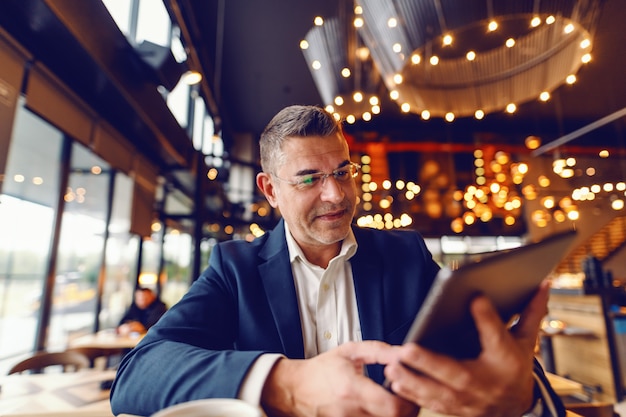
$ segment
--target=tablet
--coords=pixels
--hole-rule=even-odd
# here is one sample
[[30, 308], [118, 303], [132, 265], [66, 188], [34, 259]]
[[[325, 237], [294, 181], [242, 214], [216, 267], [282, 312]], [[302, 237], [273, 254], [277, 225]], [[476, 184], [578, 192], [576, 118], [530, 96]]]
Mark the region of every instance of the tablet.
[[442, 268], [438, 273], [423, 305], [420, 309], [406, 337], [405, 342], [415, 342], [424, 347], [460, 359], [469, 359], [477, 357], [481, 350], [478, 334], [469, 310], [470, 301], [478, 294], [485, 294], [491, 299], [504, 322], [509, 322], [520, 313], [533, 296], [539, 285], [552, 271], [568, 251], [576, 235], [575, 230], [552, 236], [539, 242], [504, 251], [492, 252], [476, 262], [464, 264], [457, 269]]

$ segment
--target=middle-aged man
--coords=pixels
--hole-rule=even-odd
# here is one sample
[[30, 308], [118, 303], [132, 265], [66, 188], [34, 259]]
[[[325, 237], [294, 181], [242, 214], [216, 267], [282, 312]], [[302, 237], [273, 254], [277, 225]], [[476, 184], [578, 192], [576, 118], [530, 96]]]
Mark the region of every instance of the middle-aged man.
[[[502, 417], [537, 416], [564, 416], [563, 405], [552, 390], [533, 356], [540, 321], [546, 313], [548, 285], [542, 285], [514, 328], [507, 328], [487, 298], [477, 296], [470, 308], [480, 334], [482, 352], [476, 359], [459, 361], [412, 344], [401, 344], [431, 285], [438, 268], [419, 233], [408, 231], [382, 231], [352, 227], [357, 197], [356, 177], [359, 166], [352, 162], [340, 125], [323, 109], [311, 106], [290, 106], [279, 112], [264, 130], [260, 142], [262, 172], [257, 175], [257, 184], [271, 205], [280, 210], [283, 218], [274, 229], [250, 243], [242, 240], [223, 242], [214, 248], [207, 268], [178, 304], [172, 307], [122, 362], [111, 393], [113, 412], [146, 415], [176, 403], [211, 397], [239, 398], [262, 407], [268, 416], [415, 416], [421, 407], [449, 415]], [[386, 377], [391, 382], [389, 391], [381, 385]]]

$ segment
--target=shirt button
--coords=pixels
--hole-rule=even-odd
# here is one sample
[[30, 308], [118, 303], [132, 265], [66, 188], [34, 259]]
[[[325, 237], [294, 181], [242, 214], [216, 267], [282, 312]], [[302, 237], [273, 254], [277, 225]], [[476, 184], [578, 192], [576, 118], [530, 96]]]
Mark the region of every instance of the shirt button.
[[330, 287], [329, 284], [323, 284], [322, 288], [323, 288], [324, 291], [328, 291]]
[[330, 340], [332, 336], [331, 332], [327, 331], [325, 331], [324, 334], [324, 338], [328, 340]]

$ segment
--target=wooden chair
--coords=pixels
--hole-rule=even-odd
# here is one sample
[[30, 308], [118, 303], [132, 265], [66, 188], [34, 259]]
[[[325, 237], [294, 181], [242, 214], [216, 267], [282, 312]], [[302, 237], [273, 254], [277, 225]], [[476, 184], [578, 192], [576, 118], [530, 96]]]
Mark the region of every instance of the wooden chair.
[[37, 353], [30, 357], [16, 364], [9, 370], [8, 374], [20, 373], [29, 371], [33, 373], [37, 372], [41, 372], [46, 368], [54, 366], [60, 366], [63, 372], [77, 371], [90, 366], [90, 361], [85, 355], [79, 352], [66, 351], [60, 352], [46, 352], [42, 351]]
[[77, 352], [87, 357], [89, 360], [91, 368], [96, 368], [101, 369], [112, 368], [115, 366], [111, 366], [111, 359], [115, 357], [120, 359], [128, 352], [128, 348], [100, 347], [86, 347], [76, 347], [68, 348], [67, 351], [73, 352]]

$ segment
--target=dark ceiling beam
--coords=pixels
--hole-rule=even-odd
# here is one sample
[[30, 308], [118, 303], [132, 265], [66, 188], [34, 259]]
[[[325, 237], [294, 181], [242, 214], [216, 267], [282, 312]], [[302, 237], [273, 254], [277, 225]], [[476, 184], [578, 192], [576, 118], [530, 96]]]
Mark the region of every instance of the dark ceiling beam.
[[172, 16], [171, 16], [180, 29], [182, 38], [185, 46], [188, 57], [188, 65], [191, 70], [197, 71], [203, 74], [203, 78], [201, 82], [201, 90], [209, 113], [215, 118], [221, 120], [220, 108], [211, 87], [209, 76], [214, 73], [213, 69], [204, 64], [206, 60], [201, 58], [201, 54], [206, 53], [200, 50], [202, 45], [198, 37], [197, 21], [184, 14], [183, 7], [184, 1], [178, 0], [170, 0], [165, 2]]
[[146, 82], [147, 76], [152, 69], [146, 66], [120, 31], [101, 1], [43, 0], [79, 43], [105, 73], [110, 81], [124, 97], [133, 109], [154, 135], [162, 149], [160, 155], [167, 164], [185, 167], [189, 165], [193, 151], [189, 138], [171, 114], [164, 99], [157, 90], [157, 85]]
[[0, 26], [33, 55], [34, 60], [41, 63], [133, 144], [136, 149], [161, 169], [188, 167], [194, 151], [186, 132], [178, 124], [159, 92], [148, 67], [120, 31], [101, 1], [88, 1], [2, 0], [0, 4]]

